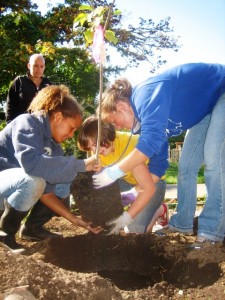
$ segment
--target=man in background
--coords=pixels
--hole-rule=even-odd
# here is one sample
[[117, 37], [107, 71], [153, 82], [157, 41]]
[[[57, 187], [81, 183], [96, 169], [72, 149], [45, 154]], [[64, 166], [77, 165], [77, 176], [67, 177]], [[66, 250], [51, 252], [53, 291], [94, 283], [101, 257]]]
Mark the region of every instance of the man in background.
[[50, 80], [46, 77], [43, 76], [45, 68], [45, 61], [44, 57], [40, 54], [33, 54], [30, 58], [28, 64], [27, 63], [28, 70], [27, 74], [18, 76], [15, 78], [10, 86], [7, 97], [6, 106], [6, 122], [8, 123], [21, 114], [26, 113], [29, 106], [32, 100], [39, 90], [51, 84]]

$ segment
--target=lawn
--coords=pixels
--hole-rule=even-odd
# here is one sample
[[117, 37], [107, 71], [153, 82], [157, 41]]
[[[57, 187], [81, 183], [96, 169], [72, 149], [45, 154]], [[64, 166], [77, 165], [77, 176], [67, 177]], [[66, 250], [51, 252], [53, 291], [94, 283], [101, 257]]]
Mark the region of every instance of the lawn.
[[[166, 182], [169, 184], [176, 184], [177, 182], [178, 168], [178, 164], [176, 163], [170, 163], [170, 167], [167, 169], [166, 174]], [[198, 183], [205, 183], [204, 178], [204, 166], [202, 166], [199, 171], [198, 176]]]

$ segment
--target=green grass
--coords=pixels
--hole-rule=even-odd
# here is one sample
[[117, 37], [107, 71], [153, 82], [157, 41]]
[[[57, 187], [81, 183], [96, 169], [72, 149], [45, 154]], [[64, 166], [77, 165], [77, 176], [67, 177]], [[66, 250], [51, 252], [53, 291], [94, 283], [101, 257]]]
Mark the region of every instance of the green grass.
[[[170, 165], [166, 172], [166, 182], [169, 184], [177, 184], [178, 167], [178, 164], [176, 163], [170, 163]], [[204, 176], [204, 166], [202, 166], [199, 171], [198, 176], [198, 183], [205, 183]]]

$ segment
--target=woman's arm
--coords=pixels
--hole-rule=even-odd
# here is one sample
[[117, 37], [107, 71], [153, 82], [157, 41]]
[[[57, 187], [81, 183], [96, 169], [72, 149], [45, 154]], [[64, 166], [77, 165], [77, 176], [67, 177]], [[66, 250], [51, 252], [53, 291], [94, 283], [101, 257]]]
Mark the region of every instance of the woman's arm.
[[119, 163], [103, 169], [103, 171], [93, 175], [93, 184], [95, 188], [101, 188], [110, 184], [116, 180], [117, 179], [123, 176], [129, 171], [131, 171], [139, 165], [144, 163], [148, 158], [141, 152], [135, 148], [134, 150], [122, 160]]
[[125, 158], [118, 163], [118, 167], [125, 173], [129, 171], [132, 171], [133, 173], [133, 169], [137, 167], [139, 165], [143, 163], [147, 160], [148, 160], [148, 157], [142, 153], [142, 152], [135, 148], [125, 157]]
[[84, 228], [96, 234], [100, 233], [102, 230], [102, 228], [100, 226], [96, 227], [91, 227], [91, 223], [84, 222], [81, 218], [76, 217], [57, 197], [54, 193], [47, 193], [49, 194], [44, 194], [40, 199], [42, 202], [44, 204], [53, 211], [57, 214], [63, 217], [69, 221], [73, 224]]
[[152, 177], [152, 175], [149, 171], [145, 163], [140, 163], [137, 167], [133, 169], [132, 173], [136, 180], [138, 185], [138, 195], [135, 200], [130, 207], [128, 211], [128, 212], [133, 219], [147, 204], [148, 203], [155, 192], [155, 182], [157, 182], [157, 178], [156, 176]]
[[[152, 176], [156, 176], [156, 180], [157, 178], [161, 178], [165, 173], [166, 169], [167, 169], [169, 164], [168, 161], [168, 140], [165, 140], [159, 153], [156, 155], [150, 158], [151, 161], [149, 171], [151, 172]], [[118, 167], [124, 172], [130, 171], [141, 163], [145, 162], [148, 158], [146, 155], [136, 148], [135, 147], [129, 155], [128, 155], [122, 160], [118, 163]]]

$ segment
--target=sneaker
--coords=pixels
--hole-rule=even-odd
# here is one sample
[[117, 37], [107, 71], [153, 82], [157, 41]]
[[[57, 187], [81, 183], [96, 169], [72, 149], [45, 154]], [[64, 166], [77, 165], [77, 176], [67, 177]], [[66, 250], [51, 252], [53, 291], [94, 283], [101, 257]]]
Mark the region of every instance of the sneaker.
[[157, 224], [163, 226], [163, 227], [167, 225], [168, 225], [169, 217], [169, 212], [167, 204], [164, 203], [162, 204], [163, 208], [163, 213], [159, 216], [157, 220]]
[[164, 227], [158, 224], [156, 222], [152, 229], [153, 234], [154, 233], [159, 230], [160, 230]]
[[62, 233], [58, 232], [52, 232], [48, 231], [45, 227], [27, 228], [24, 223], [21, 227], [19, 234], [19, 237], [26, 240], [31, 241], [38, 241], [43, 240], [49, 238], [53, 238], [62, 237]]
[[192, 244], [188, 246], [188, 249], [192, 250], [201, 249], [206, 246], [214, 245], [221, 246], [223, 245], [223, 241], [213, 241], [201, 236], [199, 236], [195, 239], [197, 240]]
[[4, 232], [5, 231], [0, 230], [0, 245], [5, 249], [15, 254], [19, 254], [25, 251], [25, 250], [21, 245], [16, 242], [15, 237], [14, 235], [9, 235]]
[[190, 236], [191, 235], [193, 235], [193, 230], [190, 230], [185, 232], [173, 226], [169, 225], [166, 226], [159, 230], [155, 231], [155, 234], [162, 236], [166, 236], [167, 234], [178, 233]]

